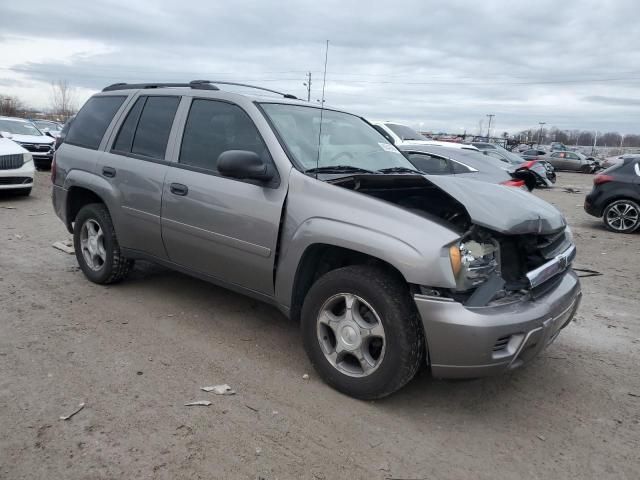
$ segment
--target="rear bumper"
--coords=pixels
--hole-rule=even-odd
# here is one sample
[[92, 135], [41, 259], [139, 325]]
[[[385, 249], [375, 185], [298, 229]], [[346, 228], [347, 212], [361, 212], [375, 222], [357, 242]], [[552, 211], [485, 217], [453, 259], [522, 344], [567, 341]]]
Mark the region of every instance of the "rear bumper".
[[34, 170], [34, 165], [32, 161], [25, 163], [19, 168], [14, 169], [0, 170], [0, 190], [14, 189], [31, 188], [33, 187]]
[[592, 192], [587, 194], [585, 198], [584, 205], [584, 209], [586, 213], [595, 217], [601, 217], [603, 213], [602, 210], [603, 210], [600, 204], [602, 202], [598, 202], [600, 196], [596, 193]]
[[67, 220], [67, 201], [68, 191], [62, 187], [54, 184], [52, 188], [52, 202], [54, 210], [56, 214], [63, 222], [66, 226], [68, 231], [71, 233], [72, 231], [71, 224]]
[[539, 298], [523, 300], [504, 305], [468, 308], [457, 302], [444, 301], [422, 295], [415, 295], [414, 299], [423, 322], [433, 376], [447, 378], [471, 378], [495, 374], [521, 366], [546, 348], [572, 319], [580, 303], [581, 291], [579, 279], [570, 268], [551, 290]]

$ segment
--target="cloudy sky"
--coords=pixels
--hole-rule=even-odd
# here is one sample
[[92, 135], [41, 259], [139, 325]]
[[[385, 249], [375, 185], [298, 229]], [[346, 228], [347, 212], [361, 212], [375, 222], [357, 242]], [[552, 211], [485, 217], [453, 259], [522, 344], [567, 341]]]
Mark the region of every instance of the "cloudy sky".
[[495, 114], [495, 132], [513, 131], [545, 121], [548, 126], [640, 133], [640, 4], [637, 0], [579, 1], [430, 1], [270, 0], [254, 1], [76, 0], [3, 2], [0, 12], [0, 92], [19, 96], [25, 102], [44, 109], [48, 106], [51, 80], [65, 79], [76, 88], [80, 103], [100, 88], [115, 82], [180, 81], [203, 78], [255, 83], [306, 98], [305, 73], [312, 71], [312, 102], [321, 97], [325, 39], [330, 39], [325, 102], [374, 119], [402, 121], [425, 130], [476, 133], [482, 119], [486, 130], [486, 114]]

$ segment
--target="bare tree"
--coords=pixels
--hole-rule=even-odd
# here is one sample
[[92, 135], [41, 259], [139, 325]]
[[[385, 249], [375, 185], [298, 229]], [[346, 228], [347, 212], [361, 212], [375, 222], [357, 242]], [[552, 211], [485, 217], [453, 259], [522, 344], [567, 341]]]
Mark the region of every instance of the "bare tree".
[[7, 95], [0, 94], [0, 115], [5, 116], [19, 116], [26, 110], [22, 102], [18, 97]]
[[75, 88], [69, 85], [68, 80], [58, 80], [51, 83], [51, 107], [54, 114], [60, 117], [62, 117], [61, 120], [66, 121], [71, 116], [75, 114], [77, 110], [77, 100]]

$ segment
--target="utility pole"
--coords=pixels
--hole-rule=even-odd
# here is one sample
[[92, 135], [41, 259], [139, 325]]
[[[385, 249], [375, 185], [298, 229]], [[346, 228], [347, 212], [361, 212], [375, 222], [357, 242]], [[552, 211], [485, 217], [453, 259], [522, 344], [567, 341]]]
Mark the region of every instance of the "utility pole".
[[490, 133], [492, 118], [496, 115], [492, 114], [488, 114], [485, 116], [489, 117], [488, 127], [487, 134], [487, 141], [489, 141], [490, 135]]
[[543, 127], [546, 123], [547, 122], [539, 122], [540, 127], [538, 139], [538, 147], [540, 147], [541, 143], [541, 142]]
[[307, 87], [307, 101], [310, 102], [311, 92], [311, 88], [312, 82], [311, 78], [312, 74], [313, 73], [309, 72], [306, 74], [307, 80], [303, 85]]
[[595, 152], [596, 147], [597, 143], [598, 132], [596, 129], [594, 137], [594, 141], [591, 153], [593, 155]]

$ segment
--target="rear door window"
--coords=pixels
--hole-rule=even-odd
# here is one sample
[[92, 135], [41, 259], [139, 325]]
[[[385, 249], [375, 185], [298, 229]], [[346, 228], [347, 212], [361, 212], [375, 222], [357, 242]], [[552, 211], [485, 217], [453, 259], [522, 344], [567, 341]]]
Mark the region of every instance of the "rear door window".
[[121, 127], [113, 147], [113, 152], [138, 155], [151, 159], [164, 160], [169, 136], [180, 98], [176, 96], [141, 96], [136, 102], [129, 112]]
[[78, 113], [73, 122], [65, 139], [65, 143], [71, 144], [91, 149], [97, 150], [106, 131], [114, 116], [125, 100], [127, 96], [97, 96], [89, 99]]
[[435, 175], [447, 175], [452, 173], [449, 163], [445, 158], [433, 156], [423, 153], [418, 153], [410, 152], [408, 157], [412, 164], [419, 170], [425, 173]]

